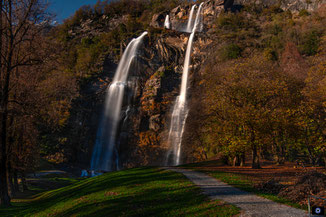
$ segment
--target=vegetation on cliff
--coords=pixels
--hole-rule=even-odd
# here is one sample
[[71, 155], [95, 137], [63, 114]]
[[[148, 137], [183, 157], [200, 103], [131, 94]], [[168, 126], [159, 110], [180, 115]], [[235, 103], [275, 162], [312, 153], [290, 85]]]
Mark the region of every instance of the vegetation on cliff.
[[[301, 161], [315, 165], [326, 165], [325, 126], [325, 97], [326, 43], [325, 12], [323, 8], [311, 15], [293, 14], [288, 11], [283, 11], [277, 7], [264, 8], [255, 5], [245, 7], [242, 12], [235, 14], [221, 14], [216, 21], [214, 37], [216, 37], [214, 55], [211, 55], [203, 65], [201, 72], [202, 76], [198, 81], [199, 87], [194, 90], [196, 96], [201, 96], [200, 100], [197, 99], [194, 103], [188, 126], [188, 138], [185, 143], [189, 145], [191, 150], [198, 158], [205, 159], [221, 154], [229, 164], [238, 165], [243, 165], [249, 154], [254, 168], [260, 168], [259, 159], [267, 159], [282, 164], [286, 161]], [[199, 131], [194, 135], [192, 129]]]

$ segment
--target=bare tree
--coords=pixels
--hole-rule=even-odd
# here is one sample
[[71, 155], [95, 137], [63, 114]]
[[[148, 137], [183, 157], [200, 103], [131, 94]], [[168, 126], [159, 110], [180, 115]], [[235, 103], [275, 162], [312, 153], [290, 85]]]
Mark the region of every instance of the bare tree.
[[41, 28], [43, 23], [47, 21], [45, 14], [46, 5], [40, 0], [9, 0], [5, 1], [1, 0], [0, 33], [1, 37], [0, 52], [0, 61], [1, 65], [0, 72], [0, 83], [1, 94], [0, 110], [1, 130], [0, 132], [1, 138], [0, 181], [0, 205], [6, 206], [10, 206], [10, 198], [8, 194], [7, 171], [8, 155], [8, 131], [10, 96], [11, 92], [15, 85], [12, 81], [12, 77], [19, 71], [18, 68], [35, 64], [41, 60], [35, 55], [31, 55], [31, 51], [38, 42], [34, 40], [36, 35], [40, 34], [40, 31], [36, 31], [37, 28]]

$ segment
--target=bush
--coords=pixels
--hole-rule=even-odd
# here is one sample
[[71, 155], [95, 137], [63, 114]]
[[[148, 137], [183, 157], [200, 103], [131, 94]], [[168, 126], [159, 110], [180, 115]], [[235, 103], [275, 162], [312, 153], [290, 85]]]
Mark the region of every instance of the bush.
[[311, 15], [310, 14], [306, 9], [302, 9], [301, 11], [300, 9], [299, 15], [300, 17], [305, 16]]
[[263, 9], [262, 13], [264, 14], [262, 15], [272, 15], [280, 13], [281, 13], [285, 12], [281, 9], [279, 4], [277, 5], [273, 5], [269, 7]]
[[276, 51], [270, 48], [266, 48], [264, 51], [264, 55], [265, 59], [273, 61], [277, 61], [278, 59], [278, 55]]
[[241, 55], [242, 49], [236, 44], [232, 44], [234, 43], [227, 45], [226, 46], [222, 48], [221, 53], [221, 55], [222, 59], [227, 60], [232, 59], [236, 59], [240, 57]]
[[314, 30], [307, 33], [303, 36], [303, 42], [300, 47], [302, 53], [309, 56], [317, 54], [320, 43], [320, 34], [316, 31]]
[[221, 28], [227, 30], [236, 31], [242, 29], [248, 28], [250, 26], [246, 18], [243, 16], [239, 14], [230, 14], [232, 15], [226, 14], [221, 14], [217, 19], [217, 28]]

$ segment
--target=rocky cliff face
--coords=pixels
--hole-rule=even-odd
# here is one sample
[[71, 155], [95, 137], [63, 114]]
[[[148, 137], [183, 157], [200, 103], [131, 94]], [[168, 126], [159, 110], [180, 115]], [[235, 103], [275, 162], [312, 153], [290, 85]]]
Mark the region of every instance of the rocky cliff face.
[[180, 80], [181, 75], [179, 72], [180, 66], [183, 60], [184, 52], [185, 35], [172, 32], [155, 39], [149, 38], [145, 39], [142, 51], [140, 53], [140, 57], [137, 62], [138, 74], [133, 72], [131, 76], [135, 79], [137, 88], [135, 88], [135, 98], [129, 107], [123, 107], [123, 113], [129, 109], [128, 117], [125, 119], [120, 131], [119, 146], [120, 160], [123, 167], [130, 167], [138, 165], [160, 165], [166, 149], [164, 145], [161, 145], [161, 141], [164, 140], [164, 131], [167, 117], [171, 106], [176, 94]]
[[[275, 5], [279, 5], [281, 9], [285, 11], [288, 10], [293, 13], [297, 13], [304, 9], [310, 12], [314, 11], [321, 7], [324, 4], [326, 4], [326, 0], [264, 0], [234, 0], [234, 10], [238, 10], [244, 5], [251, 4], [262, 5], [268, 7]], [[154, 15], [151, 22], [151, 26], [156, 28], [163, 27], [166, 14], [170, 16], [171, 25], [173, 30], [183, 31], [186, 27], [189, 15], [191, 9], [191, 5], [186, 6], [179, 6], [175, 8], [169, 12], [164, 12]], [[203, 13], [204, 15], [203, 20], [204, 26], [208, 31], [215, 19], [222, 10], [223, 12], [223, 6], [219, 6], [223, 3], [223, 0], [209, 0], [204, 2], [203, 7]]]
[[[187, 22], [191, 6], [180, 6], [168, 12], [164, 12], [154, 15], [150, 25], [155, 28], [160, 28], [160, 34], [149, 33], [144, 42], [129, 78], [131, 85], [127, 92], [125, 100], [130, 102], [129, 107], [126, 103], [123, 107], [118, 138], [120, 162], [123, 167], [131, 167], [141, 165], [163, 165], [167, 147], [167, 139], [171, 110], [175, 99], [179, 92], [183, 62], [189, 34], [182, 32]], [[80, 135], [86, 138], [81, 152], [79, 161], [83, 161], [85, 165], [89, 162], [96, 136], [96, 126], [101, 117], [101, 106], [104, 102], [105, 91], [113, 77], [117, 64], [117, 59], [113, 53], [109, 52], [103, 60], [103, 71], [99, 78], [86, 87], [87, 95], [97, 97], [82, 103], [88, 111], [76, 114], [76, 127], [81, 130]], [[211, 30], [217, 17], [223, 10], [223, 6], [218, 6], [223, 0], [209, 0], [204, 3], [203, 8], [202, 32], [197, 34], [194, 42], [192, 58], [192, 67], [190, 71], [190, 89], [195, 78], [200, 69], [201, 65], [210, 53], [211, 46], [214, 41], [214, 34]], [[310, 11], [314, 10], [323, 4], [326, 0], [313, 0], [309, 1], [303, 0], [285, 0], [280, 2], [283, 10], [299, 11], [303, 9]], [[104, 30], [97, 25], [91, 25], [92, 21], [87, 19], [80, 27], [69, 33], [73, 35], [79, 34], [84, 37]], [[279, 0], [236, 0], [236, 4], [258, 3], [268, 6], [279, 3]], [[110, 26], [125, 22], [126, 18], [118, 18], [108, 21], [103, 17], [103, 22]], [[169, 13], [172, 30], [162, 30], [165, 17]], [[121, 47], [121, 52], [129, 41], [125, 41]], [[83, 141], [82, 137], [78, 140]]]

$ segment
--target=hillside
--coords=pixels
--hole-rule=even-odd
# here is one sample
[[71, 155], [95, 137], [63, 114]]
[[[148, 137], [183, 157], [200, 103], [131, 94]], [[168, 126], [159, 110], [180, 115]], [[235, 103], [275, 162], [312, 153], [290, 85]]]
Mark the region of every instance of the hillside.
[[[62, 170], [80, 177], [81, 171], [89, 177], [109, 172], [145, 166], [175, 166], [209, 160], [218, 160], [228, 166], [257, 169], [264, 168], [266, 162], [276, 167], [285, 164], [307, 167], [326, 167], [326, 0], [237, 0], [227, 7], [222, 0], [133, 0], [99, 1], [94, 5], [83, 6], [61, 24], [55, 24], [46, 4], [42, 0], [0, 1], [0, 122], [0, 205], [9, 206], [11, 199], [28, 190], [32, 175], [41, 170]], [[109, 178], [123, 179], [124, 171], [88, 180], [103, 179], [103, 183], [109, 185]], [[57, 204], [60, 212], [68, 212], [49, 195], [45, 194], [36, 200]], [[67, 197], [59, 191], [71, 192], [76, 185], [52, 192], [57, 197]], [[88, 194], [87, 179], [79, 183]], [[36, 207], [36, 214], [41, 215], [41, 210]], [[139, 170], [127, 170], [132, 173]]]
[[[324, 165], [325, 153], [322, 129], [325, 123], [323, 97], [325, 93], [322, 87], [325, 56], [325, 5], [321, 2], [304, 3], [300, 1], [278, 4], [271, 2], [254, 3], [250, 1], [237, 2], [243, 4], [236, 13], [223, 13], [223, 7], [218, 5], [221, 1], [205, 1], [203, 5], [202, 31], [196, 34], [191, 57], [188, 104], [190, 108], [183, 139], [182, 162], [193, 162], [213, 157], [217, 154], [223, 154], [228, 164], [240, 164], [246, 158], [255, 160], [253, 164], [259, 167], [259, 158], [274, 160], [281, 165], [285, 160], [296, 161], [296, 155], [300, 155], [306, 163]], [[59, 37], [66, 37], [63, 42], [67, 48], [66, 60], [72, 60], [68, 68], [78, 75], [83, 75], [79, 97], [75, 100], [70, 117], [58, 137], [65, 140], [61, 145], [62, 158], [57, 159], [88, 168], [103, 109], [105, 90], [112, 81], [118, 61], [131, 38], [139, 36], [144, 30], [149, 31], [129, 78], [133, 85], [128, 92], [128, 100], [123, 104], [121, 112], [121, 123], [117, 137], [118, 143], [119, 163], [121, 167], [131, 167], [143, 165], [163, 165], [169, 145], [167, 140], [173, 105], [179, 91], [186, 48], [189, 34], [180, 31], [187, 23], [191, 7], [188, 3], [182, 2], [178, 7], [175, 2], [163, 9], [146, 10], [146, 5], [138, 5], [139, 12], [132, 14], [124, 10], [119, 14], [108, 16], [105, 9], [93, 12], [91, 8], [83, 8], [73, 17], [58, 28]], [[172, 30], [163, 29], [164, 16], [169, 14]], [[47, 153], [48, 159], [55, 158], [56, 150]], [[117, 3], [107, 8], [123, 7], [123, 3]], [[312, 86], [321, 87], [313, 91]]]

